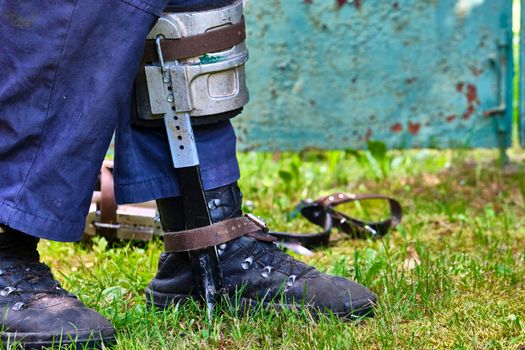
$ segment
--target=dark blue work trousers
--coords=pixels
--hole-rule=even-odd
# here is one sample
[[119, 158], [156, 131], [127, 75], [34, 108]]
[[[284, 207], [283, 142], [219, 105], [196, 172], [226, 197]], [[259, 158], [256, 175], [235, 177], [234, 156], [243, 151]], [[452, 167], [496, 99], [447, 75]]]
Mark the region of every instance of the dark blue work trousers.
[[[116, 198], [119, 203], [138, 202], [179, 195], [180, 191], [164, 129], [131, 127], [130, 110], [132, 84], [139, 66], [146, 36], [166, 4], [167, 0], [64, 0], [58, 1], [38, 0], [28, 1], [0, 0], [0, 223], [38, 237], [60, 241], [75, 241], [81, 238], [100, 166], [116, 128], [115, 159]], [[235, 153], [235, 134], [229, 121], [195, 129], [204, 185], [208, 189], [234, 182], [240, 177]], [[211, 0], [179, 0], [173, 2], [182, 6]]]

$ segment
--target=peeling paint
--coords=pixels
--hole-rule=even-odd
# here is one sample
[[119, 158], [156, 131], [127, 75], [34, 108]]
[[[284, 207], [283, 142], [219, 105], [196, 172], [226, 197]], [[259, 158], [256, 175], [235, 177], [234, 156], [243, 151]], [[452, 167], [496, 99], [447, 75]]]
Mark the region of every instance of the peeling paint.
[[469, 120], [474, 114], [477, 107], [480, 103], [478, 96], [477, 87], [471, 83], [460, 82], [456, 84], [456, 91], [464, 93], [466, 99], [467, 105], [466, 109], [462, 115], [462, 120]]
[[[492, 147], [500, 145], [503, 138], [510, 139], [510, 132], [499, 135], [493, 118], [477, 118], [482, 112], [500, 105], [498, 70], [488, 64], [490, 58], [500, 58], [501, 32], [510, 32], [511, 1], [485, 1], [478, 5], [467, 4], [472, 15], [459, 18], [455, 13], [459, 0], [394, 0], [390, 1], [374, 0], [301, 0], [297, 1], [275, 0], [270, 7], [263, 1], [250, 1], [246, 13], [250, 59], [246, 66], [251, 100], [240, 117], [232, 121], [241, 127], [239, 149], [284, 150], [350, 148], [366, 148], [366, 136], [385, 143], [389, 147]], [[499, 118], [497, 127], [507, 131], [507, 118], [502, 125]]]
[[478, 99], [477, 90], [476, 86], [472, 84], [468, 84], [467, 86], [467, 90], [466, 95], [468, 103], [471, 104], [479, 102]]
[[410, 122], [408, 124], [408, 130], [411, 134], [415, 135], [419, 133], [421, 126], [422, 125], [418, 122], [414, 123]]
[[484, 2], [484, 0], [458, 0], [455, 7], [455, 12], [458, 17], [465, 17], [469, 15], [474, 8], [481, 6]]
[[390, 128], [391, 131], [395, 133], [398, 133], [402, 131], [403, 129], [402, 125], [401, 123], [397, 123], [393, 125]]
[[219, 62], [224, 59], [223, 58], [222, 56], [213, 56], [206, 54], [200, 56], [199, 59], [200, 64], [209, 64]]
[[371, 137], [373, 133], [371, 129], [369, 127], [365, 136], [365, 140], [367, 141], [370, 140]]
[[469, 105], [466, 110], [462, 117], [464, 120], [468, 120], [473, 115], [475, 108], [471, 105]]

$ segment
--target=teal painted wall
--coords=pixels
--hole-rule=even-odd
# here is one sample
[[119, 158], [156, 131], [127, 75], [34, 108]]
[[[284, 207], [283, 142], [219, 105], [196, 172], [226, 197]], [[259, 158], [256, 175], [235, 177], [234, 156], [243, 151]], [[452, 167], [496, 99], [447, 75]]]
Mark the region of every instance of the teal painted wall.
[[511, 141], [512, 108], [491, 114], [487, 112], [502, 104], [512, 105], [512, 5], [510, 0], [249, 0], [245, 2], [250, 54], [247, 70], [251, 101], [243, 114], [235, 120], [241, 150], [299, 150], [307, 148], [336, 149], [366, 147], [367, 140], [379, 140], [394, 148], [423, 147], [508, 147]]

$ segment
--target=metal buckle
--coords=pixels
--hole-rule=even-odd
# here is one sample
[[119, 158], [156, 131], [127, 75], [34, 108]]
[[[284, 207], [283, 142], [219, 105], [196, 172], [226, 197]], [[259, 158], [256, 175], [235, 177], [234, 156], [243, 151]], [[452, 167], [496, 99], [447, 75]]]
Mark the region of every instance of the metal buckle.
[[104, 223], [95, 221], [95, 222], [91, 223], [93, 224], [93, 226], [101, 228], [118, 229], [122, 228], [120, 224], [116, 224]]
[[261, 218], [257, 216], [250, 213], [249, 213], [245, 215], [245, 216], [262, 229], [266, 232], [268, 232], [269, 229], [268, 228], [265, 221]]
[[367, 231], [372, 234], [372, 238], [376, 238], [378, 236], [378, 232], [370, 226], [369, 225], [365, 225], [364, 228]]

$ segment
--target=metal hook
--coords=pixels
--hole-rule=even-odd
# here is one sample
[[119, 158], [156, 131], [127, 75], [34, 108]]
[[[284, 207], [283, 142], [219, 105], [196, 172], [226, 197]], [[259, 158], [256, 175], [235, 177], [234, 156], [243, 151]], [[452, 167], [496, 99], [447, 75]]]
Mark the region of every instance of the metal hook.
[[165, 66], [162, 50], [161, 45], [161, 40], [165, 38], [163, 35], [158, 35], [155, 40], [156, 47], [156, 51], [158, 56], [161, 67], [161, 69], [163, 73], [166, 71]]

